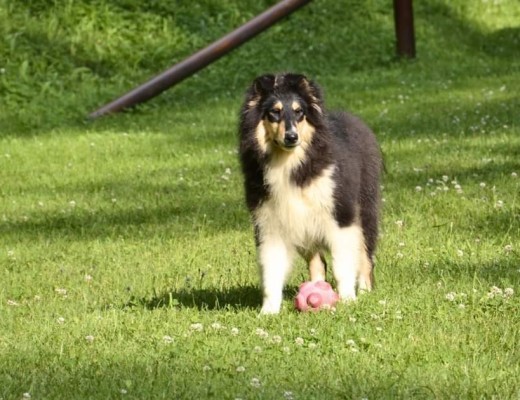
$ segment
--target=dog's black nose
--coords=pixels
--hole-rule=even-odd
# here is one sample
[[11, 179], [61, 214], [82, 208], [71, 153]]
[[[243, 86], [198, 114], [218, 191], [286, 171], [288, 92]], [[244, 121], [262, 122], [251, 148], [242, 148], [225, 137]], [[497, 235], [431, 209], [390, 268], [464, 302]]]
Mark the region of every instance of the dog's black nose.
[[298, 133], [294, 131], [289, 131], [285, 133], [284, 140], [284, 144], [288, 146], [292, 146], [298, 143]]

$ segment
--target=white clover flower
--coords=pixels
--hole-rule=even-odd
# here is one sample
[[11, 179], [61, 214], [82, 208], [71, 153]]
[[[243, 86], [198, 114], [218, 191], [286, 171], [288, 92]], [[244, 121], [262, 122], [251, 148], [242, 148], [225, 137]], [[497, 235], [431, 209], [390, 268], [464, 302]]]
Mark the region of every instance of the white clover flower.
[[486, 183], [484, 182], [482, 182], [479, 184], [480, 188], [485, 188], [486, 187]]
[[271, 338], [271, 342], [274, 343], [278, 344], [282, 342], [282, 340], [281, 336], [277, 335], [275, 335]]
[[452, 302], [454, 301], [456, 297], [456, 293], [454, 292], [450, 292], [448, 293], [447, 293], [445, 297], [448, 301]]
[[302, 346], [304, 343], [304, 339], [300, 337], [297, 337], [295, 340], [295, 344], [299, 346]]
[[239, 366], [236, 368], [236, 372], [243, 373], [241, 372], [245, 372], [245, 367], [243, 366]]
[[464, 252], [462, 250], [458, 249], [457, 251], [457, 255], [460, 257], [463, 257], [464, 256]]
[[219, 322], [215, 322], [211, 324], [211, 327], [216, 330], [219, 330], [223, 328], [223, 327]]
[[312, 342], [308, 344], [308, 348], [311, 349], [313, 349], [317, 347], [317, 344], [313, 342]]
[[512, 178], [517, 178], [518, 176], [516, 172], [512, 172], [511, 175]]
[[504, 293], [502, 289], [496, 286], [493, 286], [487, 294], [488, 299], [492, 299], [496, 297], [503, 297], [504, 295]]
[[190, 329], [194, 331], [202, 331], [203, 329], [203, 324], [201, 323], [194, 323], [190, 325]]
[[509, 287], [509, 288], [504, 289], [504, 297], [508, 298], [513, 296], [514, 294], [514, 289]]
[[405, 223], [401, 220], [397, 220], [396, 222], [395, 220], [395, 224], [396, 224], [398, 228], [402, 228], [404, 224]]
[[510, 244], [509, 244], [505, 246], [504, 249], [505, 252], [509, 253], [513, 250], [513, 246]]
[[239, 329], [235, 327], [233, 327], [230, 331], [230, 332], [233, 336], [237, 336], [239, 333]]
[[7, 305], [11, 306], [15, 306], [16, 307], [20, 305], [19, 303], [13, 300], [7, 300]]
[[268, 338], [269, 336], [268, 332], [261, 328], [257, 328], [255, 332], [258, 336], [264, 339]]
[[163, 342], [167, 344], [173, 343], [174, 341], [174, 339], [170, 336], [167, 335], [163, 336]]
[[357, 320], [356, 318], [351, 316], [350, 318], [349, 316], [349, 322], [355, 323]]
[[356, 344], [354, 340], [353, 339], [349, 339], [346, 341], [346, 345], [350, 346], [353, 347], [351, 346], [356, 346]]
[[86, 337], [85, 335], [85, 340], [90, 343], [92, 343], [94, 340], [95, 339], [93, 335], [87, 335]]
[[255, 346], [253, 349], [253, 350], [255, 353], [259, 353], [262, 352], [262, 348], [259, 346]]
[[284, 391], [284, 398], [287, 400], [292, 400], [294, 399], [293, 392], [289, 391]]
[[24, 394], [23, 392], [22, 398], [26, 399], [30, 399], [31, 398], [31, 394], [29, 392], [25, 392]]
[[415, 189], [416, 192], [421, 192], [422, 191], [422, 187], [420, 186], [416, 186]]
[[57, 323], [59, 324], [63, 324], [65, 323], [65, 319], [63, 317], [59, 317], [58, 319], [57, 317]]
[[492, 286], [491, 288], [491, 292], [492, 292], [496, 294], [501, 294], [499, 295], [503, 294], [503, 290], [500, 288], [496, 286]]
[[259, 379], [255, 377], [253, 377], [250, 382], [251, 386], [256, 387], [254, 388], [258, 388], [261, 387], [261, 383]]
[[123, 389], [120, 390], [120, 393], [124, 395], [127, 394], [127, 390], [123, 388]]

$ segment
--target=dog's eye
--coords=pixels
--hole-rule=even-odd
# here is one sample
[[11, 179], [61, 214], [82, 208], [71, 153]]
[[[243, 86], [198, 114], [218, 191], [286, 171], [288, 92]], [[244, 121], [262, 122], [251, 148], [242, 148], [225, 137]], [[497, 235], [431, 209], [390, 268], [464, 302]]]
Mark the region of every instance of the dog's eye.
[[279, 120], [281, 115], [281, 111], [280, 109], [276, 109], [272, 108], [274, 109], [270, 109], [268, 113], [270, 118], [271, 119], [275, 121]]
[[299, 109], [295, 109], [294, 112], [297, 119], [301, 119], [303, 117], [304, 113], [302, 108], [297, 108]]

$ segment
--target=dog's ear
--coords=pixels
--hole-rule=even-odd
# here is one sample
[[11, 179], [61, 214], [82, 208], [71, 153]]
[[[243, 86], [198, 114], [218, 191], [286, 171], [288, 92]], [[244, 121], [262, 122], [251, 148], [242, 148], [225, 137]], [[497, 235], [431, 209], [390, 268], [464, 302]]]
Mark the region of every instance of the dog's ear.
[[269, 75], [264, 75], [256, 78], [253, 83], [253, 87], [255, 94], [260, 95], [264, 95], [270, 93], [274, 90], [275, 82], [275, 76], [271, 74], [267, 74]]
[[305, 76], [300, 74], [286, 74], [286, 82], [304, 99], [309, 103], [309, 105], [321, 114], [323, 107], [323, 97], [322, 92], [319, 86]]

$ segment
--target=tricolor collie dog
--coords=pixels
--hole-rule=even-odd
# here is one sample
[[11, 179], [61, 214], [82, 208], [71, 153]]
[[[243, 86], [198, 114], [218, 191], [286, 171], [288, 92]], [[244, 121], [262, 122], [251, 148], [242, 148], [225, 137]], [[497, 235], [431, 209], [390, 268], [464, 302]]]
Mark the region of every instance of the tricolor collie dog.
[[280, 312], [284, 283], [295, 255], [299, 254], [308, 262], [311, 281], [325, 280], [326, 268], [324, 252], [330, 251], [335, 279], [340, 298], [345, 301], [356, 299], [356, 289], [370, 291], [373, 287], [374, 253], [378, 234], [379, 180], [382, 163], [378, 144], [373, 133], [362, 121], [345, 112], [327, 113], [324, 108], [322, 93], [317, 85], [302, 75], [289, 73], [259, 76], [247, 91], [240, 118], [240, 159], [244, 178], [246, 202], [253, 220], [263, 291], [262, 314], [274, 314]]

